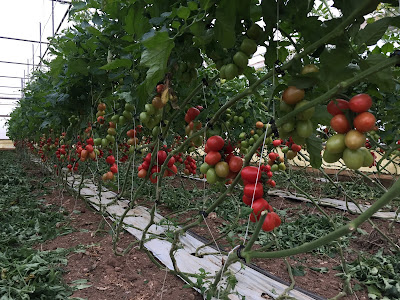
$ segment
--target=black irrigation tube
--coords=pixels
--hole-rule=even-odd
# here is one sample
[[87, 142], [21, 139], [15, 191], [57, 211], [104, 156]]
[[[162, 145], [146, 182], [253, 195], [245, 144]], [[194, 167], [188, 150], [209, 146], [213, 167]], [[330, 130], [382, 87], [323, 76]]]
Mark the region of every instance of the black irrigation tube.
[[[248, 264], [243, 261], [241, 261], [241, 263], [254, 270], [278, 282], [287, 286], [291, 285], [290, 284], [284, 280], [274, 275], [263, 269], [252, 263]], [[314, 299], [319, 300], [326, 300], [326, 298], [324, 298], [309, 291], [303, 289], [299, 287], [295, 286], [294, 289]], [[205, 244], [210, 243], [210, 241], [202, 236], [199, 235], [190, 230], [186, 231], [186, 233], [187, 233], [194, 238], [201, 242]], [[208, 246], [218, 251], [220, 250], [228, 252], [228, 251], [219, 245], [220, 244], [214, 245], [214, 243], [209, 245]]]

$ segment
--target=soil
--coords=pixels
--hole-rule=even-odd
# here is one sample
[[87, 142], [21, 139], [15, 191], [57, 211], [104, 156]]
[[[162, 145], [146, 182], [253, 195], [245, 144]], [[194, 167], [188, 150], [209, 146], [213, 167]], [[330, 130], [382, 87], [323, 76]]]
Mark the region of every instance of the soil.
[[[107, 224], [104, 231], [96, 232], [103, 218], [86, 205], [81, 199], [77, 199], [55, 188], [55, 183], [44, 184], [52, 189], [51, 193], [45, 196], [46, 203], [63, 207], [69, 214], [69, 223], [59, 225], [75, 228], [75, 232], [55, 238], [36, 247], [42, 250], [53, 250], [59, 248], [69, 248], [78, 246], [81, 251], [73, 252], [68, 256], [68, 264], [65, 269], [64, 280], [70, 285], [77, 280], [86, 279], [90, 287], [75, 291], [72, 297], [79, 297], [91, 300], [133, 300], [160, 299], [171, 300], [204, 299], [201, 295], [192, 289], [183, 287], [185, 283], [177, 277], [158, 268], [149, 258], [146, 253], [134, 247], [126, 256], [115, 256], [112, 247], [112, 239], [109, 232], [110, 228]], [[131, 243], [136, 242], [135, 238], [127, 233], [121, 233], [121, 241], [117, 250], [121, 252]], [[41, 175], [31, 169], [32, 178]]]
[[[80, 279], [87, 279], [90, 287], [76, 291], [73, 296], [88, 299], [142, 299], [161, 298], [161, 294], [164, 299], [204, 299], [201, 295], [191, 289], [183, 288], [184, 282], [178, 278], [158, 268], [149, 258], [146, 254], [135, 247], [126, 256], [115, 256], [112, 249], [111, 234], [105, 231], [95, 234], [103, 218], [98, 214], [90, 209], [83, 201], [66, 194], [62, 194], [59, 189], [54, 189], [52, 193], [46, 196], [46, 201], [50, 204], [55, 204], [63, 207], [70, 213], [70, 223], [64, 225], [74, 227], [76, 231], [67, 235], [58, 237], [41, 245], [42, 250], [80, 246], [86, 250], [69, 255], [64, 278], [68, 284]], [[341, 264], [339, 258], [307, 253], [290, 257], [288, 261], [292, 267], [300, 265], [306, 268], [306, 276], [295, 276], [296, 286], [325, 298], [335, 297], [343, 288], [343, 280], [334, 275], [341, 271], [333, 269]], [[366, 223], [361, 227], [369, 234], [352, 240], [350, 247], [356, 251], [368, 251], [373, 253], [388, 244], [373, 229], [370, 224]], [[290, 280], [284, 259], [254, 260], [252, 263], [287, 282], [287, 284]], [[278, 209], [288, 209], [289, 213], [298, 213], [303, 210], [313, 214], [308, 204], [278, 197], [272, 197], [268, 199], [272, 206]], [[214, 237], [219, 235], [219, 228], [226, 222], [212, 212], [207, 218], [207, 223]], [[118, 252], [137, 240], [129, 234], [124, 232], [121, 236]], [[211, 241], [210, 231], [205, 227], [195, 227], [193, 232]], [[368, 299], [367, 293], [365, 289], [341, 299]], [[328, 214], [341, 214], [351, 220], [357, 216], [331, 208], [324, 208]], [[373, 219], [379, 228], [387, 234], [388, 221]], [[186, 187], [195, 186], [203, 189], [203, 183], [187, 179], [182, 179], [187, 182]], [[391, 236], [399, 244], [400, 227], [397, 223]], [[345, 251], [346, 261], [352, 261], [355, 257], [355, 251]], [[162, 205], [158, 207], [158, 212], [164, 215], [172, 212], [166, 207]], [[328, 269], [327, 273], [320, 273], [309, 268], [319, 268], [324, 267]], [[187, 213], [180, 216], [180, 221], [192, 216], [194, 213]], [[139, 201], [140, 205], [149, 206], [148, 202]], [[227, 245], [227, 241], [223, 239], [219, 243]], [[110, 229], [106, 224], [106, 231]]]

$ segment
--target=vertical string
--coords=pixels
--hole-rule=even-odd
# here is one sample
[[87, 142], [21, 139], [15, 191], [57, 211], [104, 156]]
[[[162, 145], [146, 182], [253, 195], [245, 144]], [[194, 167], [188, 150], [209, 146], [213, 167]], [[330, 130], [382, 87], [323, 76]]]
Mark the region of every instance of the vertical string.
[[[132, 201], [133, 197], [133, 188], [135, 169], [136, 149], [138, 146], [138, 141], [137, 143], [133, 143], [135, 144], [130, 146], [132, 147], [132, 146], [134, 147], [132, 164], [132, 168], [131, 183], [131, 192], [130, 201]], [[134, 130], [135, 133], [134, 138], [137, 138], [137, 134], [136, 127], [135, 118], [133, 118], [133, 122]], [[134, 115], [136, 115], [136, 107], [135, 105], [135, 110]], [[134, 141], [136, 141], [135, 139]]]

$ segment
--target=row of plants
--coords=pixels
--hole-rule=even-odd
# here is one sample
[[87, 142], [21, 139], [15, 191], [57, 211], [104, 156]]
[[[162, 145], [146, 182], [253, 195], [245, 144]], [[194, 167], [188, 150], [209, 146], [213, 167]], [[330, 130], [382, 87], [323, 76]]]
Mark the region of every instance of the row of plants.
[[[161, 1], [74, 1], [71, 13], [73, 26], [51, 40], [50, 49], [54, 59], [46, 62], [50, 70], [37, 72], [28, 86], [18, 108], [14, 110], [8, 123], [8, 134], [19, 150], [27, 150], [37, 155], [63, 179], [63, 168], [71, 173], [94, 178], [98, 185], [106, 184], [117, 189], [120, 198], [131, 186], [129, 206], [115, 225], [114, 250], [118, 242], [123, 220], [150, 181], [155, 192], [151, 200], [151, 219], [143, 235], [154, 222], [154, 215], [168, 177], [175, 178], [178, 174], [197, 175], [218, 191], [213, 202], [203, 206], [200, 214], [171, 234], [173, 271], [195, 286], [190, 276], [179, 271], [174, 258], [180, 234], [201, 224], [207, 214], [221, 209], [237, 185], [244, 192], [238, 199], [249, 207], [241, 216], [256, 224], [251, 236], [245, 236], [240, 254], [248, 263], [255, 258], [275, 258], [309, 251], [350, 233], [369, 218], [398, 195], [399, 185], [398, 181], [364, 213], [354, 220], [341, 226], [335, 224], [311, 196], [314, 205], [330, 222], [332, 231], [314, 240], [282, 250], [263, 251], [252, 248], [262, 232], [278, 231], [283, 219], [267, 201], [267, 190], [276, 186], [279, 174], [284, 174], [289, 161], [307, 151], [309, 164], [314, 168], [321, 169], [323, 159], [327, 163], [339, 162], [351, 170], [376, 165], [378, 172], [385, 169], [384, 160], [395, 163], [399, 153], [398, 118], [394, 117], [399, 108], [397, 93], [400, 57], [394, 47], [392, 32], [399, 26], [399, 18], [390, 13], [395, 3], [368, 0], [358, 3], [337, 0], [330, 6], [316, 6], [312, 1], [299, 4], [294, 1]], [[205, 292], [209, 298], [218, 293], [218, 284], [226, 267], [240, 259], [233, 251], [227, 261]], [[248, 62], [259, 46], [266, 46], [265, 69], [257, 72]], [[368, 149], [385, 153], [376, 161]], [[351, 292], [350, 282], [346, 281], [344, 294]], [[332, 14], [335, 8], [341, 12], [337, 17]], [[377, 46], [383, 40], [387, 46]], [[392, 240], [390, 246], [399, 248]], [[144, 237], [139, 243], [143, 249]]]

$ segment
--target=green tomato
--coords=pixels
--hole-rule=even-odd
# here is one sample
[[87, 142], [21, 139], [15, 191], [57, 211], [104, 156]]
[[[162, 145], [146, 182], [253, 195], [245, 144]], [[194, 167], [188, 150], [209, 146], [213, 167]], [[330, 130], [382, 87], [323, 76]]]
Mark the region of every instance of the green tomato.
[[211, 167], [211, 166], [206, 163], [203, 163], [200, 167], [200, 171], [202, 174], [206, 174], [207, 172]]
[[289, 147], [287, 146], [284, 147], [280, 150], [284, 153], [287, 153], [289, 151]]
[[139, 119], [144, 123], [148, 122], [149, 120], [149, 115], [145, 112], [141, 112], [139, 116]]
[[363, 147], [361, 148], [359, 148], [363, 151], [364, 155], [363, 167], [368, 167], [372, 165], [374, 161], [374, 157], [373, 156], [367, 148]]
[[345, 141], [345, 135], [343, 134], [336, 134], [329, 138], [326, 143], [326, 150], [333, 154], [335, 154], [342, 153], [345, 149], [346, 148]]
[[115, 137], [112, 135], [108, 134], [106, 137], [106, 138], [109, 142], [113, 144], [114, 142], [115, 144]]
[[246, 133], [245, 132], [241, 132], [239, 135], [239, 139], [245, 139], [246, 137]]
[[281, 99], [280, 102], [279, 107], [280, 111], [287, 113], [291, 112], [293, 109], [294, 108], [283, 101]]
[[237, 122], [238, 124], [239, 118], [238, 116], [234, 116], [233, 119], [233, 120], [236, 124]]
[[218, 179], [217, 176], [216, 172], [214, 168], [209, 168], [206, 173], [206, 178], [208, 183], [212, 184], [216, 183]]
[[293, 131], [291, 134], [291, 136], [294, 142], [299, 145], [304, 145], [305, 143], [305, 138], [298, 135], [296, 131]]
[[261, 35], [263, 31], [263, 30], [258, 24], [254, 23], [253, 23], [249, 29], [248, 29], [246, 33], [249, 38], [254, 40], [258, 40], [258, 39]]
[[295, 127], [295, 120], [291, 120], [287, 121], [285, 124], [284, 123], [281, 127], [283, 131], [288, 133], [289, 132], [293, 131]]
[[118, 123], [119, 119], [119, 115], [114, 115], [111, 117], [111, 121], [114, 123]]
[[244, 52], [240, 51], [233, 56], [233, 60], [234, 62], [237, 66], [238, 67], [243, 69], [247, 67], [248, 63], [248, 57]]
[[241, 148], [245, 148], [244, 149], [248, 148], [249, 144], [248, 141], [241, 141]]
[[255, 135], [253, 137], [255, 141], [256, 141], [261, 137], [257, 134], [253, 134]]
[[309, 137], [312, 133], [313, 131], [312, 122], [309, 120], [304, 121], [300, 120], [299, 119], [296, 123], [296, 133], [301, 137], [305, 138]]
[[226, 65], [225, 72], [226, 79], [229, 80], [234, 79], [237, 75], [238, 77], [238, 67], [234, 64], [231, 63], [231, 64]]
[[255, 140], [253, 137], [249, 139], [248, 142], [250, 145], [253, 145], [255, 141]]
[[352, 150], [348, 148], [346, 148], [343, 152], [343, 160], [347, 167], [354, 170], [358, 169], [363, 166], [365, 154], [364, 156], [364, 151], [360, 148], [356, 150]]
[[110, 142], [108, 139], [104, 138], [102, 139], [101, 140], [101, 144], [103, 148], [104, 146], [104, 148], [108, 146]]
[[130, 121], [128, 120], [132, 120], [133, 117], [131, 112], [126, 110], [124, 110], [123, 112], [123, 116], [126, 120]]
[[239, 123], [242, 124], [244, 123], [244, 117], [240, 116], [239, 117]]
[[[315, 110], [315, 107], [310, 107], [312, 108], [309, 108], [304, 111], [297, 114], [296, 117], [297, 120], [307, 120], [311, 119], [314, 114]], [[296, 109], [300, 108], [305, 105], [309, 103], [309, 101], [305, 100], [301, 100], [303, 101], [298, 102], [295, 107], [294, 109]]]
[[273, 164], [271, 167], [271, 171], [274, 172], [278, 171], [279, 170], [279, 166], [277, 164]]
[[128, 112], [133, 112], [135, 110], [135, 106], [134, 105], [130, 103], [126, 103], [125, 106], [125, 110], [130, 111]]
[[283, 162], [281, 163], [280, 163], [278, 167], [279, 167], [279, 170], [284, 171], [286, 170], [286, 166]]
[[102, 141], [102, 138], [97, 138], [95, 139], [94, 140], [94, 145], [97, 146], [101, 145]]
[[223, 65], [220, 69], [220, 78], [222, 79], [226, 79], [226, 75], [225, 71], [226, 69], [226, 65]]
[[257, 44], [254, 40], [248, 39], [247, 38], [243, 40], [240, 46], [240, 50], [246, 54], [248, 56], [250, 56], [254, 54], [257, 50]]
[[145, 104], [145, 108], [146, 112], [150, 115], [153, 115], [155, 112], [155, 107], [151, 104], [147, 103], [149, 104]]
[[327, 150], [325, 150], [323, 154], [323, 160], [328, 163], [333, 163], [337, 161], [341, 158], [343, 154], [342, 152], [338, 153], [332, 153]]
[[125, 116], [120, 116], [119, 119], [119, 123], [120, 125], [124, 125], [126, 123], [126, 119]]

